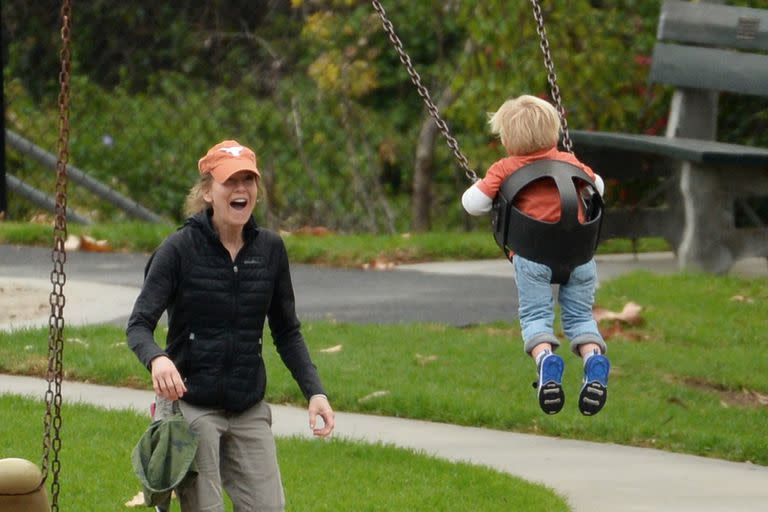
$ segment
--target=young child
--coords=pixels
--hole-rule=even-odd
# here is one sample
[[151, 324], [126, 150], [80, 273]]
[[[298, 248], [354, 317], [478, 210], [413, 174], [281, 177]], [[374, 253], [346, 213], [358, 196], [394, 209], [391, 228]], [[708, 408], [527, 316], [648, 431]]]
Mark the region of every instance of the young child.
[[[546, 101], [530, 95], [524, 95], [505, 102], [490, 119], [491, 131], [498, 135], [509, 156], [496, 161], [488, 170], [486, 176], [464, 192], [461, 204], [470, 215], [481, 215], [490, 211], [495, 197], [505, 178], [527, 164], [544, 159], [563, 161], [578, 166], [594, 181], [596, 190], [602, 195], [604, 186], [601, 178], [572, 154], [557, 150], [560, 128], [560, 121], [556, 109]], [[525, 351], [535, 360], [538, 368], [537, 393], [540, 406], [546, 414], [555, 414], [562, 409], [565, 399], [562, 386], [564, 360], [554, 352], [560, 344], [554, 333], [554, 301], [551, 284], [552, 270], [547, 266], [513, 254], [512, 261], [514, 266], [519, 297], [519, 314]], [[558, 299], [561, 308], [562, 326], [573, 352], [583, 358], [584, 377], [579, 399], [579, 409], [585, 415], [594, 415], [602, 409], [607, 399], [607, 384], [610, 364], [605, 355], [606, 345], [592, 316], [596, 278], [596, 265], [594, 259], [573, 269], [566, 283], [559, 286]], [[530, 183], [516, 197], [515, 206], [530, 217], [547, 222], [557, 222], [560, 217], [560, 197], [553, 179], [542, 179]]]

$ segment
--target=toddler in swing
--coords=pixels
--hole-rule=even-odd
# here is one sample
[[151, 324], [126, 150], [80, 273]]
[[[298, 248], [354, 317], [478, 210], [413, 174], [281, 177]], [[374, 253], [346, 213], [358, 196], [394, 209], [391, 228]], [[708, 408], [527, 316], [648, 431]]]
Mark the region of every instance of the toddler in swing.
[[[561, 124], [556, 108], [545, 100], [527, 94], [506, 101], [490, 118], [491, 131], [499, 137], [508, 155], [492, 164], [484, 177], [465, 191], [462, 197], [462, 206], [470, 215], [481, 215], [491, 211], [494, 199], [506, 178], [525, 165], [541, 160], [558, 160], [577, 166], [591, 178], [598, 193], [602, 195], [604, 187], [602, 179], [571, 153], [557, 150]], [[537, 396], [541, 409], [549, 415], [561, 411], [565, 401], [562, 383], [564, 360], [556, 352], [560, 343], [554, 332], [555, 303], [551, 284], [552, 268], [515, 254], [510, 256], [514, 267], [519, 301], [519, 315], [525, 352], [535, 360], [538, 372]], [[560, 285], [557, 293], [560, 306], [563, 331], [569, 341], [572, 352], [583, 359], [583, 381], [578, 402], [579, 409], [584, 416], [598, 413], [606, 403], [610, 363], [605, 355], [606, 345], [592, 316], [592, 310], [597, 279], [595, 260], [591, 260], [573, 269], [565, 283]], [[561, 214], [560, 196], [553, 179], [541, 179], [530, 182], [515, 197], [514, 206], [528, 216], [544, 222], [558, 222]], [[584, 212], [581, 206], [578, 216], [583, 223]]]

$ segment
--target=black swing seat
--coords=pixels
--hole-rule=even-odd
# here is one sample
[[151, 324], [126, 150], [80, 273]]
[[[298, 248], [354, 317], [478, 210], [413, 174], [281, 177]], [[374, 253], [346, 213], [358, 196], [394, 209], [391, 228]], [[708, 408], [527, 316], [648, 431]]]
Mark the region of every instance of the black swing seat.
[[50, 512], [47, 494], [43, 482], [40, 469], [33, 463], [24, 459], [14, 458], [0, 459], [0, 512]]
[[[508, 258], [511, 251], [529, 260], [549, 266], [552, 270], [552, 283], [565, 284], [574, 268], [591, 260], [597, 247], [603, 215], [604, 204], [593, 182], [585, 172], [575, 165], [557, 160], [540, 160], [524, 166], [505, 179], [495, 199], [491, 216], [495, 240]], [[560, 221], [552, 223], [538, 220], [527, 215], [514, 206], [515, 198], [520, 191], [528, 185], [540, 179], [551, 179], [557, 187], [561, 204]], [[585, 215], [585, 222], [581, 223], [578, 217], [580, 202]]]

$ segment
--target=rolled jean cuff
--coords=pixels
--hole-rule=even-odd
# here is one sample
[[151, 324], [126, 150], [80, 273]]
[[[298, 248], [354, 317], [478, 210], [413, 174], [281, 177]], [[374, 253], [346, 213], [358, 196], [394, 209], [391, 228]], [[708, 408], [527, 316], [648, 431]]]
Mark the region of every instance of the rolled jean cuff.
[[570, 340], [570, 348], [572, 352], [578, 356], [581, 356], [579, 348], [583, 345], [590, 344], [597, 344], [603, 354], [607, 352], [607, 346], [600, 334], [586, 333], [577, 336]]
[[543, 343], [547, 343], [552, 345], [553, 351], [557, 349], [560, 345], [559, 341], [555, 335], [551, 333], [544, 332], [535, 334], [528, 339], [524, 341], [524, 349], [526, 353], [530, 354], [534, 348], [538, 345]]

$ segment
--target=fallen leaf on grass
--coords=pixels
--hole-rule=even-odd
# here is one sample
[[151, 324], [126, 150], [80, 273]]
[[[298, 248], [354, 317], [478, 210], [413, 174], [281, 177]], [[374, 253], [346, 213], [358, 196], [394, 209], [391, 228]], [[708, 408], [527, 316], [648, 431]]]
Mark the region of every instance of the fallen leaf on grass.
[[371, 393], [359, 399], [358, 400], [359, 404], [370, 400], [376, 398], [389, 395], [391, 391], [385, 390], [379, 390]]
[[638, 341], [646, 337], [637, 333], [629, 333], [624, 330], [624, 325], [638, 325], [642, 323], [643, 319], [641, 313], [643, 307], [633, 302], [628, 302], [624, 306], [621, 312], [614, 312], [598, 306], [593, 308], [593, 317], [596, 322], [611, 321], [611, 325], [601, 327], [601, 332], [604, 338], [607, 339], [615, 336], [619, 336]]
[[435, 355], [427, 355], [427, 356], [416, 353], [415, 355], [417, 363], [421, 366], [424, 366], [428, 364], [437, 360], [439, 356]]
[[[130, 500], [126, 502], [124, 506], [129, 507], [145, 507], [145, 502], [144, 495], [143, 491], [141, 491]], [[177, 499], [177, 496], [174, 490], [171, 494], [171, 499]]]
[[126, 507], [141, 507], [145, 506], [144, 495], [142, 490], [137, 495], [127, 502], [125, 504]]
[[29, 220], [29, 222], [34, 224], [53, 225], [54, 223], [54, 219], [52, 215], [44, 213], [40, 213], [32, 216]]
[[111, 245], [105, 240], [97, 240], [91, 237], [86, 235], [81, 235], [81, 244], [80, 248], [82, 251], [93, 252], [111, 252], [113, 249]]
[[759, 404], [768, 406], [768, 395], [763, 394], [756, 391], [745, 391], [749, 394], [751, 394], [755, 401]]
[[112, 246], [105, 240], [98, 240], [86, 235], [69, 235], [64, 245], [65, 250], [70, 251], [82, 250], [88, 252], [112, 252], [113, 250]]
[[[649, 339], [649, 335], [643, 333], [628, 331], [625, 329], [623, 323], [615, 319], [609, 326], [601, 326], [600, 331], [603, 337], [606, 341], [617, 336], [633, 341], [640, 341]], [[613, 368], [612, 373], [613, 375]]]
[[64, 249], [69, 252], [75, 251], [79, 249], [81, 244], [80, 237], [76, 235], [70, 234], [64, 243]]
[[621, 312], [616, 312], [608, 310], [604, 308], [598, 307], [593, 308], [593, 318], [598, 322], [605, 320], [617, 320], [632, 325], [641, 323], [643, 319], [640, 314], [643, 308], [639, 305], [633, 302], [627, 302], [624, 306]]
[[395, 263], [381, 258], [376, 258], [370, 262], [362, 265], [362, 270], [391, 270], [395, 268]]
[[304, 226], [299, 228], [294, 231], [295, 234], [313, 236], [326, 236], [334, 233], [325, 226]]
[[89, 347], [89, 344], [85, 341], [79, 338], [73, 337], [72, 338], [68, 337], [66, 340], [67, 342], [81, 345], [87, 348]]
[[341, 344], [323, 349], [320, 349], [319, 352], [326, 353], [336, 353], [341, 351], [342, 350], [342, 346]]

